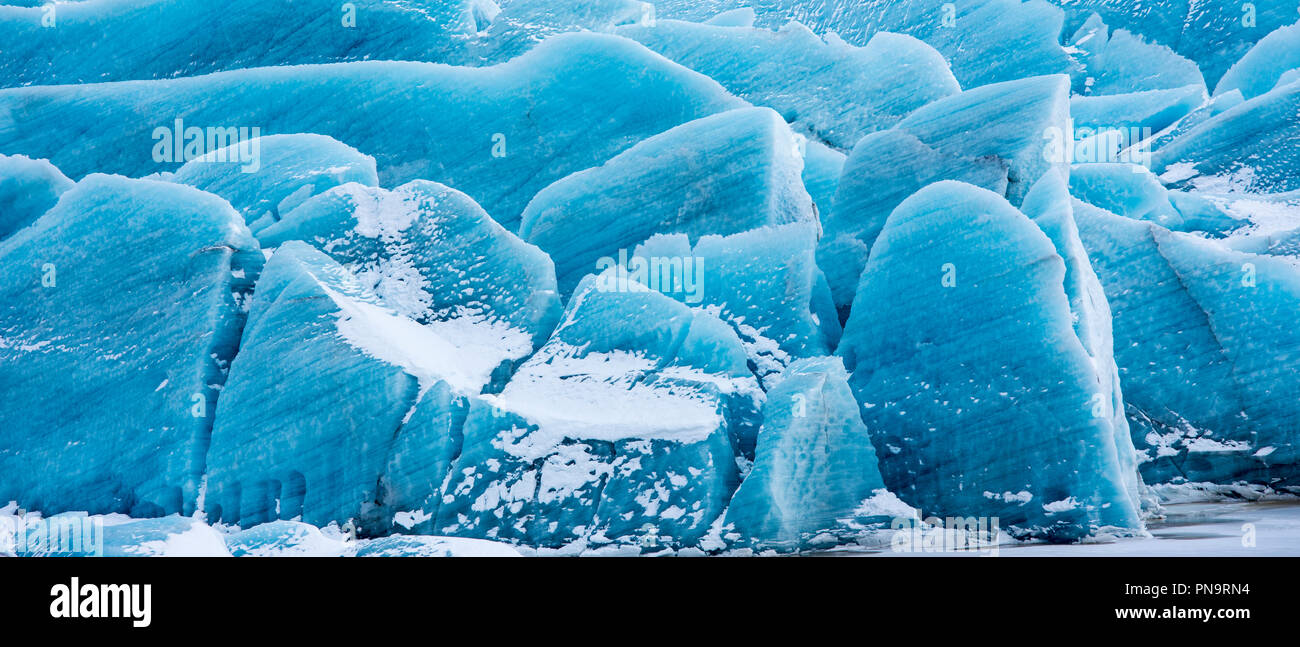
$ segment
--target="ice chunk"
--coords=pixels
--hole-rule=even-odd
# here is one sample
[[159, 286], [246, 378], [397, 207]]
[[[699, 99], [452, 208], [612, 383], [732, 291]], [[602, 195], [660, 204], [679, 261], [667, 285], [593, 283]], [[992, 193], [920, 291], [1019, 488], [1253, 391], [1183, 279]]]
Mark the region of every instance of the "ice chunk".
[[1071, 170], [1070, 191], [1073, 196], [1083, 201], [1111, 212], [1131, 218], [1155, 222], [1167, 228], [1182, 230], [1184, 226], [1183, 218], [1171, 201], [1169, 193], [1150, 170], [1135, 165], [1114, 163], [1080, 165]]
[[939, 516], [995, 516], [1015, 535], [1072, 541], [1106, 528], [1132, 531], [1141, 528], [1132, 477], [1124, 472], [1136, 459], [1119, 457], [1112, 374], [1094, 358], [1074, 327], [1075, 312], [1064, 288], [1067, 270], [1054, 244], [1036, 224], [993, 192], [946, 180], [923, 189], [894, 210], [875, 244], [855, 302], [873, 306], [853, 309], [839, 352], [852, 372], [850, 382], [878, 454], [885, 483], [905, 502]]
[[[1149, 139], [1177, 122], [1203, 105], [1206, 99], [1204, 85], [1190, 85], [1181, 88], [1152, 90], [1122, 94], [1087, 96], [1073, 96], [1070, 105], [1075, 127], [1075, 138], [1080, 139], [1107, 131], [1118, 131], [1120, 148], [1125, 148]], [[1080, 150], [1084, 146], [1076, 146], [1075, 160], [1081, 163], [1112, 161], [1116, 159], [1118, 151], [1108, 155], [1086, 154]], [[1132, 156], [1140, 160], [1150, 153], [1142, 149]]]
[[1209, 85], [1213, 86], [1230, 66], [1247, 52], [1253, 44], [1271, 31], [1296, 21], [1296, 6], [1292, 0], [1256, 0], [1246, 3], [1212, 1], [1206, 2], [1183, 0], [1157, 0], [1149, 2], [1130, 2], [1118, 0], [1051, 0], [1062, 7], [1070, 14], [1070, 28], [1084, 22], [1094, 11], [1111, 27], [1125, 29], [1149, 40], [1169, 47], [1179, 54], [1197, 63]]
[[401, 314], [433, 328], [461, 348], [478, 347], [484, 355], [505, 352], [504, 360], [517, 361], [546, 339], [561, 314], [552, 262], [542, 251], [505, 230], [467, 195], [435, 182], [414, 181], [390, 190], [353, 184], [342, 185], [309, 200], [257, 234], [264, 244], [272, 247], [293, 239], [309, 242], [351, 270], [363, 284]]
[[[512, 232], [527, 201], [545, 186], [576, 171], [598, 165], [641, 140], [693, 119], [747, 105], [710, 79], [672, 63], [628, 39], [598, 34], [564, 34], [549, 39], [519, 58], [488, 68], [460, 68], [429, 64], [382, 61], [251, 69], [173, 80], [0, 90], [0, 150], [48, 158], [73, 179], [98, 170], [138, 176], [173, 169], [188, 158], [191, 129], [258, 128], [261, 135], [310, 132], [329, 136], [376, 158], [381, 186], [392, 187], [418, 178], [441, 182], [467, 193]], [[185, 139], [170, 159], [155, 160], [153, 151], [169, 135]], [[351, 96], [365, 97], [364, 101], [339, 100]]]
[[930, 46], [910, 36], [888, 33], [874, 34], [864, 47], [853, 47], [834, 37], [824, 41], [799, 23], [789, 23], [777, 31], [758, 28], [726, 27], [661, 19], [652, 25], [620, 28], [616, 33], [638, 41], [670, 59], [713, 78], [735, 94], [757, 105], [772, 107], [795, 127], [839, 148], [850, 149], [863, 135], [889, 127], [925, 103], [957, 93], [960, 89], [942, 56]]
[[821, 219], [828, 218], [833, 211], [834, 200], [847, 158], [846, 155], [819, 142], [807, 140], [803, 149], [804, 165], [802, 175], [803, 184], [810, 195]]
[[1300, 149], [1294, 145], [1300, 138], [1300, 119], [1295, 118], [1300, 108], [1300, 82], [1293, 82], [1241, 103], [1201, 123], [1163, 146], [1153, 155], [1154, 172], [1164, 175], [1173, 165], [1190, 164], [1195, 172], [1173, 184], [1180, 188], [1194, 178], [1192, 185], [1205, 180], [1205, 176], [1230, 177], [1245, 190], [1258, 193], [1300, 191]]
[[1044, 175], [1030, 191], [1022, 205], [1022, 210], [1049, 238], [1065, 265], [1064, 289], [1069, 302], [1075, 332], [1095, 368], [1100, 397], [1094, 396], [1092, 414], [1109, 419], [1113, 435], [1117, 459], [1130, 499], [1140, 501], [1141, 487], [1136, 455], [1125, 411], [1118, 366], [1115, 356], [1112, 313], [1101, 283], [1093, 268], [1079, 233], [1075, 218], [1069, 182], [1062, 174], [1052, 172]]
[[811, 199], [801, 181], [802, 164], [795, 136], [774, 111], [764, 108], [748, 108], [696, 120], [641, 142], [603, 165], [568, 176], [537, 193], [524, 212], [519, 235], [554, 258], [560, 294], [567, 296], [584, 276], [616, 265], [635, 245], [656, 234], [682, 233], [694, 239], [706, 234], [732, 234], [767, 225], [817, 221]]
[[[705, 235], [692, 247], [686, 234], [657, 235], [636, 248], [632, 257], [639, 260], [645, 277], [629, 271], [630, 279], [645, 278], [639, 282], [680, 301], [713, 312], [733, 326], [746, 348], [760, 380], [779, 372], [794, 359], [828, 354], [839, 336], [839, 320], [832, 318], [825, 329], [813, 307], [819, 277], [815, 259], [817, 228], [814, 222], [802, 222], [762, 228], [728, 236]], [[637, 270], [638, 261], [632, 261], [633, 270]]]
[[35, 160], [21, 155], [11, 156], [0, 154], [0, 240], [30, 224], [52, 207], [63, 193], [73, 186], [73, 182], [46, 160]]
[[328, 536], [315, 526], [297, 521], [277, 520], [233, 533], [225, 538], [225, 543], [233, 557], [287, 557], [291, 556], [314, 557], [333, 557], [347, 554], [351, 548], [341, 535]]
[[412, 533], [426, 532], [431, 529], [442, 500], [442, 489], [452, 464], [462, 453], [463, 429], [470, 405], [468, 399], [443, 382], [438, 382], [422, 392], [415, 405], [406, 416], [390, 447], [380, 483], [379, 508], [371, 524], [385, 531]]
[[250, 307], [249, 322], [217, 408], [206, 477], [207, 509], [212, 518], [246, 527], [276, 519], [298, 519], [319, 526], [332, 522], [372, 524], [372, 509], [382, 502], [377, 487], [387, 465], [393, 440], [421, 392], [442, 383], [462, 394], [479, 393], [500, 362], [500, 356], [458, 347], [431, 330], [392, 311], [339, 264], [302, 242], [282, 244], [268, 263]]
[[1246, 100], [1261, 95], [1278, 86], [1286, 74], [1300, 68], [1300, 22], [1274, 30], [1263, 38], [1226, 72], [1215, 88], [1214, 94], [1218, 96], [1238, 89]]
[[[1127, 219], [1077, 201], [1075, 207], [1080, 232], [1114, 310], [1116, 349], [1135, 444], [1144, 456], [1143, 473], [1149, 482], [1165, 482], [1175, 478], [1226, 483], [1242, 480], [1260, 483], [1295, 476], [1297, 387], [1285, 368], [1300, 346], [1292, 321], [1281, 313], [1295, 312], [1300, 294], [1300, 273], [1285, 260], [1230, 251], [1211, 241], [1168, 231], [1151, 223]], [[1279, 449], [1258, 457], [1254, 452], [1267, 446]]]
[[59, 204], [0, 244], [0, 387], [6, 401], [0, 412], [0, 496], [43, 511], [129, 512], [141, 516], [194, 511], [216, 399], [237, 346], [243, 319], [243, 303], [263, 262], [257, 245], [238, 214], [221, 198], [172, 183], [91, 174], [63, 195]]
[[618, 280], [612, 272], [583, 280], [551, 340], [522, 366], [501, 394], [473, 399], [465, 426], [463, 452], [452, 468], [435, 526], [439, 534], [486, 538], [571, 551], [627, 544], [649, 551], [697, 545], [717, 518], [738, 482], [737, 446], [752, 449], [761, 394], [749, 370], [741, 342], [725, 323], [646, 288]]
[[890, 212], [907, 197], [930, 183], [945, 179], [959, 180], [1003, 194], [1014, 204], [1019, 204], [1031, 185], [1049, 169], [1066, 169], [1069, 136], [1069, 79], [1063, 75], [1013, 81], [981, 87], [925, 106], [899, 123], [894, 129], [866, 136], [851, 152], [840, 181], [833, 214], [823, 219], [825, 234], [818, 252], [818, 263], [825, 272], [842, 319], [847, 313], [870, 249]]
[[1167, 46], [1151, 42], [1124, 29], [1119, 29], [1108, 35], [1106, 28], [1093, 22], [1085, 25], [1073, 38], [1076, 45], [1081, 40], [1087, 40], [1084, 59], [1087, 81], [1080, 90], [1083, 95], [1110, 95], [1195, 86], [1206, 92], [1205, 82], [1199, 69], [1195, 63], [1177, 54]]
[[137, 520], [105, 525], [103, 557], [226, 557], [231, 556], [222, 537], [215, 529], [194, 518], [173, 515], [165, 517]]
[[876, 455], [847, 381], [848, 377], [839, 358], [821, 357], [796, 361], [787, 369], [780, 384], [768, 393], [753, 468], [731, 500], [724, 523], [740, 536], [736, 543], [758, 549], [796, 550], [845, 543], [870, 528], [888, 527], [891, 519], [883, 514], [861, 519], [856, 512], [871, 497], [887, 493], [877, 465]]
[[210, 152], [185, 164], [168, 179], [223, 196], [242, 214], [250, 225], [267, 216], [266, 223], [277, 221], [285, 214], [311, 197], [341, 184], [352, 182], [373, 186], [379, 184], [374, 159], [332, 138], [307, 133], [250, 138]]

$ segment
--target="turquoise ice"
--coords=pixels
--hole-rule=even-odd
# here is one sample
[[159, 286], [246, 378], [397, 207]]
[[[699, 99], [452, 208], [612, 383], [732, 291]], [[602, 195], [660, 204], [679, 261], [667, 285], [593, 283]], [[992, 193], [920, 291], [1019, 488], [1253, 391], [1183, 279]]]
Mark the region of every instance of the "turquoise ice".
[[738, 461], [747, 446], [751, 456], [762, 394], [749, 369], [742, 343], [724, 322], [611, 273], [586, 278], [577, 289], [553, 338], [526, 362], [500, 394], [473, 399], [464, 428], [463, 451], [452, 467], [434, 528], [436, 533], [501, 540], [569, 552], [615, 547], [648, 552], [700, 545], [738, 483]]
[[745, 346], [756, 375], [762, 379], [780, 372], [795, 359], [829, 354], [841, 336], [840, 324], [820, 290], [825, 279], [816, 266], [815, 253], [818, 232], [815, 223], [802, 222], [766, 227], [727, 236], [710, 235], [699, 238], [693, 247], [685, 234], [656, 235], [634, 249], [633, 258], [648, 266], [649, 287], [692, 306], [703, 308], [730, 323]]
[[60, 196], [73, 186], [73, 182], [46, 160], [34, 160], [21, 155], [12, 156], [0, 155], [0, 241], [35, 221], [55, 204]]
[[762, 108], [746, 108], [696, 120], [647, 139], [600, 166], [572, 174], [539, 191], [524, 210], [519, 236], [548, 253], [554, 259], [559, 290], [567, 296], [584, 276], [624, 263], [636, 245], [656, 234], [685, 234], [694, 239], [707, 234], [732, 234], [764, 226], [796, 222], [816, 222], [817, 214], [801, 179], [803, 168], [797, 137], [773, 110]]
[[220, 198], [181, 185], [95, 174], [65, 192], [56, 207], [0, 244], [0, 390], [5, 396], [0, 425], [0, 498], [49, 513], [71, 510], [144, 516], [193, 512], [201, 492], [201, 478], [216, 403], [238, 345], [248, 293], [262, 265], [262, 255], [239, 215]]
[[1067, 267], [1056, 245], [1070, 243], [1057, 229], [1057, 242], [995, 192], [946, 180], [923, 189], [894, 210], [874, 246], [856, 301], [874, 306], [854, 309], [838, 352], [851, 372], [850, 382], [878, 454], [884, 482], [907, 504], [939, 516], [999, 517], [1001, 526], [1015, 535], [1070, 541], [1099, 532], [1134, 532], [1140, 529], [1133, 450], [1119, 430], [1113, 365], [1105, 363], [1103, 330], [1075, 327], [1087, 283], [1077, 252]]
[[487, 354], [506, 347], [509, 360], [519, 360], [546, 339], [561, 314], [552, 261], [544, 253], [503, 228], [466, 194], [435, 182], [414, 181], [389, 190], [349, 182], [310, 199], [257, 233], [263, 244], [272, 247], [294, 239], [310, 243], [352, 271], [360, 282], [402, 315], [434, 329], [461, 348], [482, 347]]
[[1069, 134], [1069, 79], [1064, 76], [1045, 76], [985, 86], [931, 103], [910, 115], [890, 130], [869, 135], [857, 144], [845, 164], [832, 214], [822, 218], [825, 232], [817, 258], [826, 274], [837, 306], [843, 318], [853, 299], [869, 251], [891, 211], [907, 197], [932, 182], [947, 179], [958, 180], [991, 190], [1019, 205], [1031, 185], [1048, 170], [1068, 167], [1066, 153]]
[[724, 522], [724, 534], [736, 533], [735, 543], [740, 546], [787, 551], [849, 543], [867, 533], [889, 527], [895, 517], [910, 517], [915, 513], [887, 490], [877, 466], [876, 454], [848, 383], [848, 377], [839, 358], [821, 357], [796, 361], [787, 368], [779, 385], [769, 390], [753, 468], [732, 498]]
[[1115, 351], [1136, 446], [1143, 457], [1143, 473], [1150, 482], [1184, 481], [1287, 483], [1295, 477], [1296, 384], [1288, 368], [1299, 347], [1294, 327], [1283, 313], [1295, 310], [1300, 290], [1300, 272], [1286, 260], [1231, 251], [1214, 242], [1170, 231], [1150, 222], [1129, 219], [1077, 201], [1075, 207], [1080, 233], [1114, 309]]
[[[332, 522], [387, 531], [388, 519], [378, 518], [384, 502], [379, 487], [401, 426], [414, 416], [422, 394], [444, 386], [463, 396], [476, 394], [488, 383], [507, 350], [459, 347], [432, 329], [399, 314], [337, 262], [306, 244], [292, 240], [276, 249], [256, 287], [239, 351], [218, 404], [205, 477], [205, 510], [210, 518], [245, 527], [278, 519], [297, 519], [320, 527]], [[439, 481], [444, 474], [435, 468], [432, 478]]]
[[[184, 149], [189, 149], [191, 128], [201, 129], [203, 150], [213, 128], [239, 128], [241, 134], [315, 133], [332, 137], [376, 159], [380, 184], [389, 188], [416, 179], [437, 181], [465, 192], [511, 231], [529, 199], [547, 185], [574, 172], [599, 165], [638, 142], [680, 124], [745, 104], [708, 78], [670, 62], [628, 39], [596, 34], [560, 34], [509, 62], [488, 68], [453, 67], [422, 63], [379, 61], [247, 69], [179, 79], [0, 90], [0, 150], [48, 159], [74, 180], [96, 170], [138, 176], [176, 169], [183, 149], [156, 161], [153, 149], [169, 134], [183, 137]], [[108, 125], [87, 131], [85, 123]], [[365, 102], [339, 99], [366, 96]]]
[[223, 197], [242, 214], [255, 232], [279, 220], [287, 213], [313, 196], [339, 185], [352, 182], [375, 187], [379, 183], [374, 159], [332, 138], [310, 134], [260, 136], [231, 144], [187, 162], [168, 178]]
[[929, 45], [909, 36], [884, 32], [875, 34], [863, 47], [851, 46], [837, 38], [822, 39], [799, 23], [789, 23], [775, 31], [759, 28], [720, 26], [661, 19], [650, 26], [627, 26], [616, 31], [687, 67], [713, 78], [734, 94], [755, 104], [773, 108], [796, 128], [841, 149], [851, 148], [863, 135], [889, 127], [915, 109], [961, 90], [943, 57]]

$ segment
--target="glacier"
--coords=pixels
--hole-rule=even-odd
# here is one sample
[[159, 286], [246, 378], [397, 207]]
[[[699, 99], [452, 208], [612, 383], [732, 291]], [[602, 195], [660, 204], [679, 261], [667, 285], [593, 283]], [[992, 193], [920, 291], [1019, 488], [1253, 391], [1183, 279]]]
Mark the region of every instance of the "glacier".
[[1295, 459], [1295, 381], [1284, 373], [1296, 350], [1295, 332], [1281, 313], [1296, 309], [1298, 268], [1282, 259], [1232, 251], [1211, 241], [1174, 232], [1147, 221], [1130, 219], [1078, 201], [1074, 205], [1081, 235], [1114, 308], [1115, 352], [1124, 385], [1125, 404], [1133, 425], [1134, 443], [1143, 455], [1142, 472], [1151, 483], [1175, 480], [1222, 483], [1241, 481], [1280, 485], [1295, 481]]
[[1069, 166], [1063, 144], [1055, 154], [1051, 147], [1069, 136], [1069, 78], [1057, 75], [987, 85], [936, 101], [911, 114], [890, 130], [874, 133], [860, 140], [846, 160], [831, 214], [824, 219], [825, 234], [818, 252], [818, 261], [825, 270], [840, 316], [845, 319], [870, 249], [891, 211], [903, 200], [928, 184], [945, 179], [959, 180], [1003, 194], [1017, 205], [1031, 186], [1045, 171]]
[[310, 198], [342, 184], [355, 183], [377, 187], [378, 179], [375, 160], [332, 138], [313, 134], [293, 134], [256, 137], [207, 152], [200, 157], [188, 161], [165, 179], [194, 187], [223, 197], [242, 214], [255, 232], [276, 221]]
[[358, 0], [350, 3], [171, 0], [19, 1], [0, 13], [0, 337], [0, 555], [82, 554], [41, 534], [62, 526], [96, 530], [92, 553], [114, 556], [752, 555], [904, 552], [913, 537], [993, 522], [976, 546], [1016, 546], [1028, 554], [1196, 552], [1140, 540], [1168, 532], [1188, 498], [1286, 499], [1300, 494], [1295, 313], [1300, 312], [1299, 15], [1289, 0], [1244, 3], [1089, 0]]

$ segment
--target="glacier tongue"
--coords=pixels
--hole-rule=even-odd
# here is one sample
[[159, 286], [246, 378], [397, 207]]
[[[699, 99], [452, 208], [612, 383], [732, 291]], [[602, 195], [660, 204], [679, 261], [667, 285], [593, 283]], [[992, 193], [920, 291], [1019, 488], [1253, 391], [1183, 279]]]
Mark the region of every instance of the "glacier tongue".
[[1125, 457], [1117, 435], [1112, 369], [1097, 362], [1098, 341], [1086, 346], [1075, 329], [1070, 299], [1064, 290], [1067, 269], [1054, 244], [1037, 225], [993, 192], [946, 180], [919, 191], [894, 210], [875, 244], [856, 300], [839, 352], [852, 373], [850, 381], [879, 456], [885, 483], [907, 503], [941, 516], [995, 516], [1015, 535], [1070, 541], [1107, 529], [1132, 533], [1141, 529], [1132, 456]]
[[121, 512], [144, 516], [195, 511], [216, 399], [237, 346], [244, 315], [243, 303], [263, 263], [257, 244], [236, 212], [221, 199], [183, 185], [95, 174], [68, 190], [52, 210], [0, 243], [0, 382], [6, 404], [0, 410], [0, 497], [49, 512], [84, 510], [94, 513]]

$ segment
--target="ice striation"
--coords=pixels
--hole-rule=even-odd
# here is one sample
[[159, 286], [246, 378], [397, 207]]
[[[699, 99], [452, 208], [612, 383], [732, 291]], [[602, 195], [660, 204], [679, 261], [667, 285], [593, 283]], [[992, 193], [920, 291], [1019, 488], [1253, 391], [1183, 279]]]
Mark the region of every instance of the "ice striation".
[[889, 127], [914, 110], [930, 102], [961, 91], [944, 58], [930, 46], [909, 36], [884, 32], [875, 34], [861, 47], [852, 46], [831, 35], [824, 40], [802, 25], [793, 21], [776, 30], [661, 20], [650, 26], [620, 27], [615, 33], [638, 41], [668, 58], [719, 81], [726, 89], [754, 104], [774, 108], [797, 129], [841, 149], [851, 148], [863, 135]]
[[[693, 247], [685, 234], [656, 235], [634, 249], [632, 267], [627, 273], [629, 280], [649, 286], [692, 307], [703, 308], [730, 323], [745, 346], [756, 375], [764, 381], [779, 374], [794, 359], [827, 355], [840, 339], [840, 325], [823, 293], [824, 277], [816, 266], [815, 253], [818, 231], [814, 222], [797, 222], [784, 225], [770, 226], [727, 236], [710, 235], [699, 238]], [[635, 272], [640, 263], [643, 273]]]
[[[313, 134], [293, 134], [250, 138], [244, 141], [232, 141], [229, 145], [209, 151], [187, 162], [167, 178], [223, 197], [243, 215], [254, 232], [281, 219], [284, 215], [312, 197], [336, 186], [350, 182], [376, 187], [378, 180], [374, 159], [332, 138]], [[236, 132], [220, 134], [227, 136], [213, 143], [238, 139]], [[163, 138], [156, 145], [174, 146], [173, 138]]]
[[1263, 38], [1227, 71], [1213, 90], [1216, 97], [1238, 90], [1245, 99], [1254, 98], [1295, 79], [1294, 74], [1300, 67], [1300, 22], [1279, 28]]
[[353, 183], [341, 185], [312, 198], [257, 233], [264, 246], [273, 247], [294, 239], [308, 242], [348, 268], [366, 288], [374, 292], [399, 313], [429, 327], [461, 348], [481, 347], [486, 355], [505, 348], [508, 361], [518, 361], [548, 337], [560, 314], [552, 261], [542, 252], [503, 228], [467, 195], [437, 182], [413, 181], [390, 190]]
[[862, 421], [841, 360], [832, 356], [798, 360], [787, 368], [779, 385], [769, 391], [763, 410], [763, 427], [759, 433], [754, 466], [731, 500], [724, 523], [724, 536], [735, 534], [734, 545], [761, 550], [792, 551], [850, 543], [890, 526], [894, 518], [914, 516], [914, 512], [888, 491], [878, 469], [875, 449]]
[[1155, 0], [1147, 2], [1133, 2], [1126, 0], [1050, 0], [1065, 9], [1069, 18], [1066, 25], [1070, 33], [1096, 13], [1111, 28], [1128, 30], [1150, 42], [1166, 46], [1181, 56], [1196, 62], [1210, 87], [1215, 85], [1229, 67], [1244, 55], [1255, 43], [1275, 29], [1297, 22], [1296, 4], [1288, 0], [1258, 0], [1248, 3], [1191, 1], [1187, 0]]
[[416, 414], [417, 402], [433, 390], [448, 389], [462, 396], [479, 393], [508, 352], [505, 348], [459, 347], [437, 332], [397, 313], [340, 264], [305, 243], [293, 241], [281, 245], [270, 258], [254, 295], [240, 347], [217, 407], [205, 478], [207, 514], [213, 519], [246, 527], [279, 519], [297, 519], [318, 526], [350, 523], [366, 531], [387, 530], [380, 484], [401, 426]]
[[262, 265], [262, 254], [240, 217], [225, 201], [195, 189], [171, 183], [93, 174], [63, 194], [58, 205], [0, 244], [0, 390], [5, 396], [0, 425], [0, 498], [51, 513], [73, 510], [143, 516], [193, 512], [201, 492], [201, 478], [217, 398], [239, 341], [247, 295]]
[[[454, 67], [422, 63], [380, 61], [248, 69], [179, 79], [0, 90], [0, 151], [47, 158], [73, 179], [97, 170], [139, 176], [178, 168], [194, 127], [206, 136], [211, 128], [259, 129], [261, 135], [313, 133], [329, 136], [375, 158], [381, 185], [391, 187], [416, 179], [436, 180], [469, 194], [508, 229], [517, 230], [519, 216], [529, 199], [547, 185], [574, 172], [601, 164], [642, 140], [685, 122], [746, 104], [708, 78], [666, 60], [629, 39], [597, 34], [560, 34], [517, 58], [490, 68]], [[154, 148], [167, 132], [185, 143], [170, 159], [155, 160]], [[338, 101], [347, 96], [366, 96], [365, 102]], [[87, 132], [84, 123], [110, 124]]]
[[1083, 294], [1076, 287], [1073, 305], [1064, 283], [1072, 268], [1074, 285], [1087, 286], [1076, 252], [1069, 270], [1056, 247], [1069, 239], [1051, 240], [1035, 223], [995, 193], [959, 182], [946, 181], [927, 186], [893, 211], [874, 247], [855, 302], [872, 305], [853, 309], [839, 351], [851, 373], [850, 382], [878, 454], [884, 482], [906, 503], [938, 516], [997, 517], [1011, 534], [1065, 542], [1101, 532], [1131, 533], [1141, 530], [1132, 447], [1123, 441], [1115, 408], [1114, 368], [1104, 362], [1104, 331], [1093, 328], [1085, 340], [1074, 326]]
[[55, 204], [61, 195], [73, 186], [73, 182], [46, 160], [36, 160], [20, 155], [11, 156], [0, 154], [0, 241], [35, 221]]
[[1152, 483], [1180, 480], [1231, 483], [1238, 481], [1294, 487], [1295, 474], [1296, 384], [1288, 368], [1300, 351], [1294, 326], [1283, 313], [1296, 311], [1300, 280], [1296, 266], [1282, 259], [1232, 251], [1213, 241], [1169, 231], [1154, 223], [1126, 218], [1076, 200], [1075, 207], [1080, 233], [1113, 307], [1116, 355], [1124, 386], [1125, 403], [1146, 479]]
[[1296, 145], [1300, 140], [1300, 83], [1299, 79], [1236, 105], [1200, 123], [1162, 146], [1153, 156], [1153, 170], [1178, 188], [1212, 182], [1228, 183], [1238, 190], [1260, 193], [1280, 193], [1300, 190], [1300, 149]]
[[1066, 144], [1069, 133], [1069, 79], [1064, 76], [1045, 76], [980, 87], [927, 105], [900, 122], [895, 128], [866, 136], [855, 146], [844, 167], [832, 213], [823, 219], [825, 232], [818, 254], [818, 262], [825, 272], [842, 319], [846, 316], [873, 243], [893, 209], [916, 191], [938, 180], [956, 180], [985, 188], [1005, 196], [1014, 204], [1020, 204], [1031, 185], [1049, 169], [1067, 169]]

